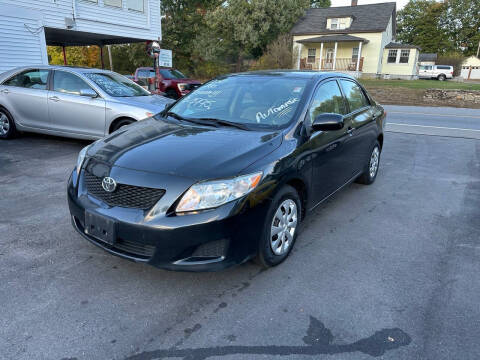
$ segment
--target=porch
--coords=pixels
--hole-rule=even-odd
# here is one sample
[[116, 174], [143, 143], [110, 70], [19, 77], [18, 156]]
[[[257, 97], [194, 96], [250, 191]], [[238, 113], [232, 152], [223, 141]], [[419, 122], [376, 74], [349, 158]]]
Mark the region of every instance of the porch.
[[362, 46], [368, 42], [368, 40], [350, 35], [329, 35], [299, 40], [295, 41], [299, 44], [297, 68], [303, 70], [336, 71], [361, 72], [363, 68], [364, 57], [362, 57]]

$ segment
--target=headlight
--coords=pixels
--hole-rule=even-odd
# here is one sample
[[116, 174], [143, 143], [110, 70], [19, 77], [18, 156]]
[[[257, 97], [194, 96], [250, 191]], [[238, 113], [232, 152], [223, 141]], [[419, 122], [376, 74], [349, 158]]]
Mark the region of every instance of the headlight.
[[189, 84], [183, 83], [178, 83], [177, 86], [180, 91], [184, 91], [187, 89], [187, 85]]
[[81, 168], [85, 159], [88, 148], [92, 145], [87, 145], [89, 146], [84, 147], [79, 153], [77, 160], [76, 168], [77, 176], [79, 176]]
[[218, 207], [218, 206], [239, 198], [247, 194], [255, 188], [259, 183], [262, 176], [262, 172], [241, 176], [231, 179], [210, 181], [199, 183], [194, 185], [184, 194], [176, 208], [176, 212], [186, 212]]

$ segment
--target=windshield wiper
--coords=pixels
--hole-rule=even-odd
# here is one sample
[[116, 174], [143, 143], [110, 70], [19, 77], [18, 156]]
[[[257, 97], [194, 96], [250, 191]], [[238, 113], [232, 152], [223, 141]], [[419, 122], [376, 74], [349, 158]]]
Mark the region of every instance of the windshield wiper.
[[192, 120], [194, 121], [198, 120], [199, 124], [201, 122], [205, 124], [206, 123], [214, 123], [214, 124], [226, 126], [233, 127], [244, 130], [249, 130], [249, 128], [245, 125], [239, 123], [233, 122], [226, 120], [214, 118], [197, 118], [193, 119], [186, 119], [190, 121]]
[[179, 115], [174, 112], [168, 112], [164, 115], [169, 116], [181, 121], [189, 121], [189, 119], [187, 119]]

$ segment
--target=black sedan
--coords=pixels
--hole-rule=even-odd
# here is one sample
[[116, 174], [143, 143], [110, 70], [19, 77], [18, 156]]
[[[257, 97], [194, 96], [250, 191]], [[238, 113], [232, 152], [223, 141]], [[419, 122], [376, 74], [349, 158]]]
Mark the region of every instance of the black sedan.
[[149, 119], [123, 128], [83, 149], [68, 184], [68, 200], [73, 226], [86, 239], [114, 255], [166, 269], [194, 271], [217, 270], [256, 258], [261, 265], [268, 267], [282, 263], [293, 248], [300, 224], [306, 213], [350, 182], [373, 184], [377, 174], [382, 147], [385, 112], [355, 79], [344, 74], [314, 72], [271, 71], [235, 74], [216, 78], [169, 106], [161, 113]]

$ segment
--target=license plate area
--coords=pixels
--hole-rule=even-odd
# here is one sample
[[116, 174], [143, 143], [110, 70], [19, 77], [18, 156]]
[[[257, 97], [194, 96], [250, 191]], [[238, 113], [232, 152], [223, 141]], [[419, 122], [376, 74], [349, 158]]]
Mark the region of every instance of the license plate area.
[[116, 233], [116, 225], [115, 221], [109, 218], [102, 216], [86, 211], [85, 214], [85, 233], [88, 235], [108, 244], [112, 245], [115, 243]]

